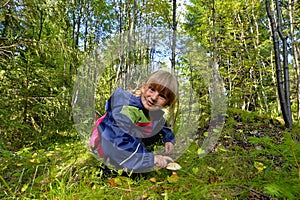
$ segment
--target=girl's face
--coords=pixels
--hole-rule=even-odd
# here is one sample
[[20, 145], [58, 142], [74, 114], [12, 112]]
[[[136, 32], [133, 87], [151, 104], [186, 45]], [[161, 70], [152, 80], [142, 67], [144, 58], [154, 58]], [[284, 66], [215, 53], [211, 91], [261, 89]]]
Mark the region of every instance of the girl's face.
[[153, 87], [143, 84], [142, 89], [142, 93], [141, 97], [142, 103], [145, 108], [146, 109], [150, 111], [154, 111], [162, 109], [166, 104], [167, 102], [167, 97], [162, 93], [161, 93]]

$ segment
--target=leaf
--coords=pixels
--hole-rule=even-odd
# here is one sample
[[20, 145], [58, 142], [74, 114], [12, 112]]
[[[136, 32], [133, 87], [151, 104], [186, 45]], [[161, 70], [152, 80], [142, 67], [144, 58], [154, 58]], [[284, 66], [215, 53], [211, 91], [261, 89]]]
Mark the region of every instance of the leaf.
[[207, 168], [211, 171], [215, 172], [216, 174], [216, 169], [212, 167], [208, 166]]
[[16, 174], [15, 172], [12, 176], [14, 177], [18, 177], [22, 174], [18, 172]]
[[224, 148], [220, 148], [222, 147], [218, 148], [219, 150], [223, 152], [227, 152], [228, 151]]
[[256, 162], [255, 160], [254, 165], [254, 166], [259, 172], [264, 170], [266, 167], [263, 163], [259, 162]]
[[215, 133], [219, 133], [220, 131], [221, 130], [214, 128], [216, 129], [213, 129], [214, 134]]
[[192, 170], [193, 173], [196, 174], [199, 172], [199, 168], [197, 167], [193, 167]]
[[178, 170], [182, 168], [178, 163], [172, 162], [170, 164], [169, 162], [166, 168], [166, 169], [173, 170]]
[[28, 187], [28, 184], [24, 184], [22, 188], [21, 189], [22, 192], [26, 191]]
[[167, 181], [170, 183], [174, 183], [178, 182], [179, 176], [178, 177], [177, 173], [173, 172], [171, 176], [168, 176]]
[[119, 176], [121, 176], [123, 172], [123, 170], [121, 169], [117, 171]]
[[107, 181], [109, 185], [113, 187], [117, 187], [118, 185], [118, 184], [115, 179], [116, 178], [109, 178]]
[[50, 157], [54, 155], [50, 152], [46, 154], [46, 157]]
[[147, 192], [143, 192], [142, 199], [146, 199], [148, 196]]
[[150, 181], [154, 183], [158, 182], [156, 181], [158, 180], [154, 177], [150, 178]]
[[205, 154], [205, 150], [204, 150], [201, 148], [200, 147], [197, 151], [197, 153], [198, 155]]
[[123, 185], [131, 185], [135, 184], [135, 181], [130, 178], [121, 176], [117, 176], [119, 177], [111, 178], [110, 178], [107, 180], [108, 184], [112, 186], [113, 187], [115, 187]]
[[19, 167], [23, 165], [23, 163], [17, 163], [15, 164]]

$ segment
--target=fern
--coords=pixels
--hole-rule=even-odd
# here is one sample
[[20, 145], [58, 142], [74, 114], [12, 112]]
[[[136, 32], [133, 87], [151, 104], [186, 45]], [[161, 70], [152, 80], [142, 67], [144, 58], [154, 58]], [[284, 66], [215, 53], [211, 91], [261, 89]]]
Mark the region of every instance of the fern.
[[[267, 193], [272, 196], [275, 197], [279, 198], [296, 199], [300, 196], [299, 185], [300, 184], [292, 184], [290, 183], [294, 180], [290, 180], [290, 181], [286, 180], [285, 181], [281, 181], [266, 185], [264, 188], [266, 192]], [[288, 181], [288, 182], [284, 182], [286, 181]]]

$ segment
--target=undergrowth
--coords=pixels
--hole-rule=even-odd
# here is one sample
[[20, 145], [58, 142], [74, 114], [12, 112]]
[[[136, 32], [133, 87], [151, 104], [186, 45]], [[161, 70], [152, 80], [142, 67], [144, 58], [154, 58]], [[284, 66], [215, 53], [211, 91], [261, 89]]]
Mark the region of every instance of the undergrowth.
[[[55, 142], [44, 143], [43, 148], [25, 147], [15, 152], [4, 148], [0, 150], [1, 155], [0, 180], [0, 199], [53, 199], [57, 200], [68, 199], [72, 200], [83, 199], [208, 199], [297, 199], [300, 195], [300, 151], [298, 125], [289, 130], [285, 129], [279, 124], [265, 117], [252, 113], [235, 111], [230, 113], [218, 142], [213, 151], [201, 159], [197, 153], [200, 145], [193, 143], [190, 147], [177, 161], [183, 168], [175, 173], [165, 169], [143, 174], [126, 174], [116, 171], [108, 171], [94, 156], [90, 154], [79, 139], [61, 137]], [[200, 139], [205, 137], [201, 132]]]

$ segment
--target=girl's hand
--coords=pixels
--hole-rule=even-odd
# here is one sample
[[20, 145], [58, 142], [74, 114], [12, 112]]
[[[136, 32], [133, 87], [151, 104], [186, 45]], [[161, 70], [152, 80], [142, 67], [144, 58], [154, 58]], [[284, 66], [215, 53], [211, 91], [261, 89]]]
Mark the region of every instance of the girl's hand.
[[173, 152], [174, 148], [174, 147], [173, 143], [169, 142], [166, 142], [165, 145], [165, 153], [167, 154], [171, 154]]
[[155, 155], [154, 158], [154, 165], [159, 168], [165, 168], [167, 165], [169, 160], [169, 162], [174, 162], [173, 159], [167, 156], [157, 155]]

